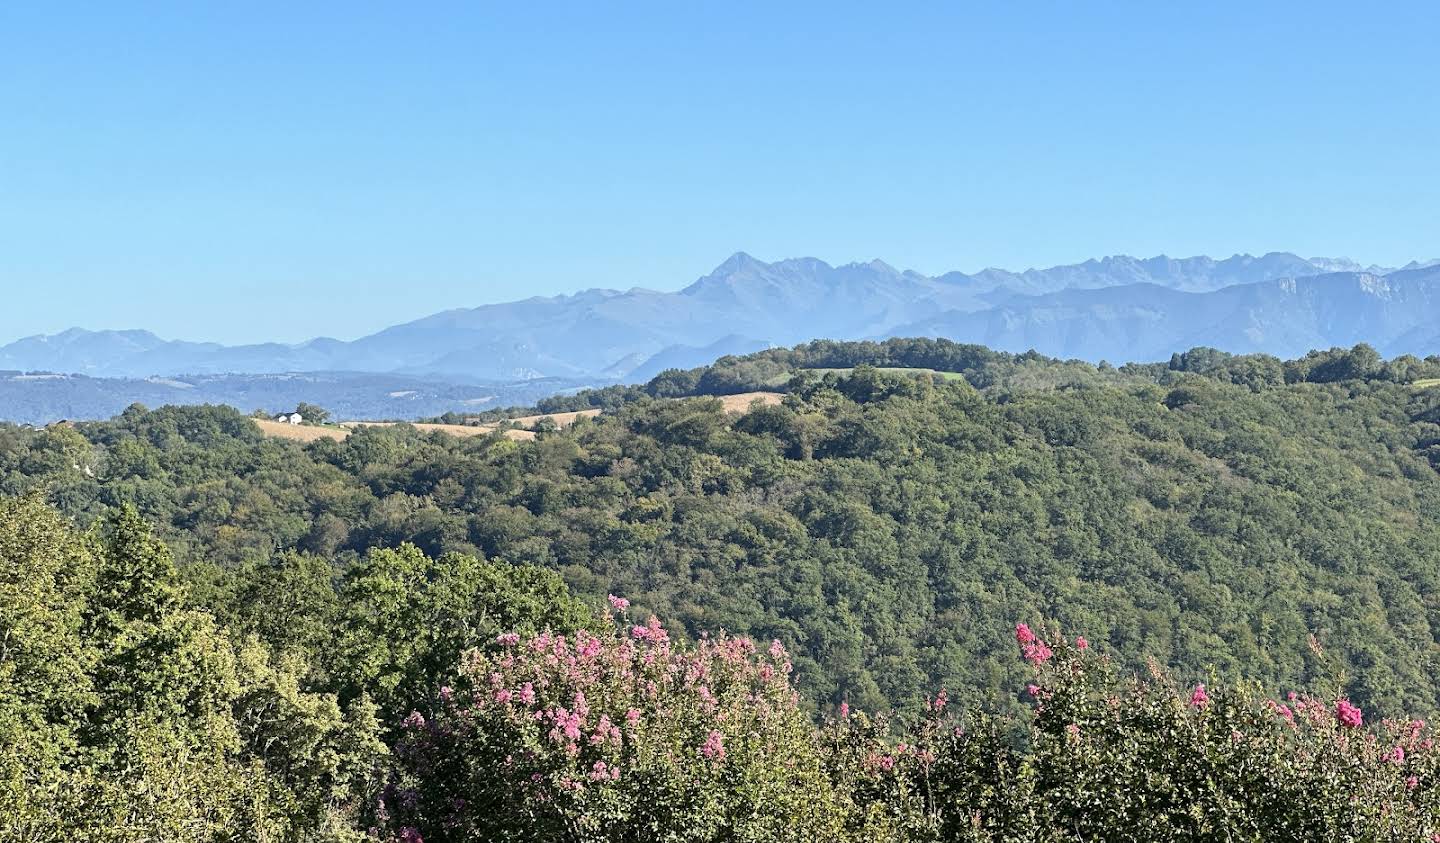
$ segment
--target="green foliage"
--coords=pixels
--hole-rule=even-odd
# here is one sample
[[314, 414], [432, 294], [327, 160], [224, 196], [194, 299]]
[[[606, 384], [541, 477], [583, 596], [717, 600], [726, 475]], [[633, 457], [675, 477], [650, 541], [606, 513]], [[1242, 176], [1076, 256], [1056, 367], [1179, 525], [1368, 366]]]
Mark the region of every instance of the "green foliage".
[[[0, 839], [351, 839], [374, 818], [376, 790], [410, 760], [389, 753], [410, 710], [441, 716], [446, 688], [479, 688], [480, 677], [458, 670], [470, 651], [494, 659], [495, 636], [598, 629], [588, 606], [612, 592], [674, 619], [677, 652], [710, 631], [786, 642], [802, 714], [820, 718], [843, 702], [895, 718], [850, 718], [843, 729], [776, 737], [785, 753], [824, 769], [823, 783], [764, 776], [752, 801], [802, 813], [788, 789], [817, 794], [815, 821], [836, 839], [1039, 839], [1061, 827], [1103, 837], [1100, 816], [1134, 837], [1211, 839], [1222, 827], [1250, 840], [1270, 826], [1310, 839], [1405, 839], [1432, 810], [1428, 769], [1406, 761], [1420, 784], [1400, 795], [1389, 767], [1315, 728], [1280, 729], [1263, 700], [1317, 685], [1379, 717], [1439, 711], [1440, 390], [1422, 388], [1440, 360], [1381, 360], [1363, 345], [1285, 361], [1195, 348], [1164, 364], [1111, 368], [926, 340], [815, 344], [722, 361], [709, 371], [665, 373], [649, 386], [577, 398], [607, 407], [602, 417], [524, 442], [376, 427], [308, 445], [263, 438], [251, 421], [225, 407], [131, 409], [112, 421], [39, 431], [0, 429]], [[1048, 679], [1056, 703], [1029, 721], [1028, 670], [1012, 656], [1003, 631], [1015, 617], [1039, 617], [1090, 633], [1114, 664], [1078, 660], [1081, 684]], [[632, 768], [663, 782], [664, 805], [630, 794], [602, 809], [612, 820], [665, 809], [723, 837], [749, 809], [665, 760]], [[923, 725], [904, 741], [931, 754], [924, 776], [894, 744], [938, 686], [968, 701], [964, 733]], [[458, 743], [445, 761], [480, 783], [486, 763], [534, 742], [511, 723], [482, 746]], [[785, 402], [731, 414], [702, 390], [739, 391], [781, 374]], [[1146, 660], [1154, 658], [1181, 680], [1230, 688], [1199, 714]], [[1387, 813], [1337, 814], [1343, 791], [1355, 788]], [[1230, 725], [1250, 742], [1247, 750], [1225, 743]], [[550, 756], [545, 777], [576, 772]], [[675, 730], [702, 722], [675, 708]], [[758, 821], [752, 837], [787, 831]]]
[[300, 402], [297, 406], [295, 412], [302, 416], [304, 423], [312, 425], [324, 425], [329, 419], [331, 415], [329, 411], [315, 404], [306, 402]]
[[[552, 574], [453, 556], [432, 563], [412, 547], [374, 553], [337, 592], [325, 564], [294, 554], [237, 573], [230, 607], [231, 629], [192, 602], [167, 550], [131, 508], [118, 510], [86, 536], [34, 497], [0, 500], [0, 746], [0, 841], [142, 840], [209, 841], [356, 839], [356, 820], [377, 785], [389, 752], [379, 738], [388, 729], [370, 692], [396, 706], [455, 670], [461, 652], [493, 638], [496, 629], [570, 628], [588, 618]], [[378, 637], [366, 648], [352, 646], [366, 631]]]
[[[1033, 611], [1102, 636], [1132, 668], [1148, 650], [1186, 675], [1247, 673], [1275, 688], [1305, 686], [1319, 667], [1299, 646], [1312, 631], [1347, 668], [1351, 693], [1369, 707], [1427, 713], [1439, 709], [1434, 560], [1440, 553], [1440, 393], [1408, 385], [1440, 361], [1381, 361], [1363, 346], [1288, 362], [1195, 348], [1164, 365], [1108, 369], [933, 340], [895, 340], [882, 343], [815, 343], [754, 357], [793, 372], [785, 404], [729, 415], [711, 398], [672, 399], [631, 392], [598, 419], [524, 443], [376, 427], [306, 446], [261, 437], [248, 419], [222, 408], [133, 408], [115, 421], [11, 435], [14, 446], [0, 452], [0, 490], [38, 490], [83, 525], [125, 502], [160, 529], [196, 602], [229, 626], [306, 657], [317, 681], [332, 674], [335, 639], [347, 636], [358, 673], [329, 685], [347, 701], [367, 689], [382, 708], [424, 698], [437, 668], [409, 661], [428, 644], [397, 637], [397, 654], [363, 654], [385, 631], [420, 622], [419, 608], [394, 609], [432, 575], [394, 569], [366, 585], [358, 578], [367, 552], [412, 544], [433, 561], [452, 553], [549, 569], [584, 599], [618, 591], [675, 618], [683, 635], [719, 628], [785, 641], [796, 648], [797, 683], [817, 705], [911, 706], [924, 690], [942, 685], [984, 694], [992, 706], [1014, 708], [1016, 700], [996, 690], [1016, 678], [1015, 665], [996, 655], [993, 630], [1015, 614]], [[373, 589], [368, 618], [343, 617], [335, 584]], [[694, 391], [702, 379], [668, 375], [675, 392]], [[915, 372], [917, 367], [963, 374], [958, 382]], [[728, 358], [713, 368], [733, 368], [752, 358]]]
[[435, 699], [445, 679], [452, 674], [462, 654], [491, 640], [503, 630], [575, 629], [590, 620], [590, 612], [569, 597], [560, 578], [535, 568], [518, 568], [452, 553], [433, 560], [411, 544], [395, 550], [375, 550], [347, 574], [340, 593], [342, 611], [327, 653], [320, 658], [328, 663], [332, 680], [346, 700], [368, 694], [385, 714], [402, 715]]

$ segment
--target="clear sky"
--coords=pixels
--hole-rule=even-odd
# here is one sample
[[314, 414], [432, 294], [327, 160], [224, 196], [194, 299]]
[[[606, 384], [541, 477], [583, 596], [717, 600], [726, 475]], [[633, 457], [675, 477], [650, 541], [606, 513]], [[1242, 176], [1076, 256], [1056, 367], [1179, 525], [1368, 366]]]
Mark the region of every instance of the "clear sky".
[[809, 254], [835, 263], [876, 258], [924, 272], [1043, 266], [1113, 253], [1190, 255], [1285, 250], [1391, 264], [1440, 255], [1440, 4], [1434, 3], [791, 2], [133, 3], [55, 3], [0, 3], [0, 341], [71, 327], [147, 327], [168, 338], [238, 341], [357, 335], [438, 310], [593, 287], [678, 289], [740, 249], [766, 260]]

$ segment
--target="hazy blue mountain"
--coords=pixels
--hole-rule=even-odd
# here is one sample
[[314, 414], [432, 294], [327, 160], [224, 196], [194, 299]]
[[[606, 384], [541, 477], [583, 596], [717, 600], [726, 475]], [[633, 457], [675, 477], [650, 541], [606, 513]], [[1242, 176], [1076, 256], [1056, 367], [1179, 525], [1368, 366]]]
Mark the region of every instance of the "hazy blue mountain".
[[729, 355], [739, 356], [770, 348], [770, 343], [754, 340], [736, 335], [730, 335], [704, 347], [674, 345], [642, 361], [636, 366], [623, 365], [612, 374], [627, 381], [639, 383], [648, 381], [667, 369], [689, 369], [707, 365], [722, 357]]
[[1069, 289], [1037, 296], [1017, 297], [1001, 305], [978, 312], [955, 310], [893, 329], [886, 335], [945, 337], [1011, 351], [1035, 350], [1048, 355], [1118, 362], [1165, 359], [1171, 352], [1205, 344], [1236, 353], [1264, 352], [1296, 358], [1309, 350], [1368, 342], [1387, 354], [1440, 354], [1436, 314], [1440, 314], [1440, 266], [1378, 275], [1366, 272], [1342, 272], [1233, 285], [1204, 293], [1186, 292], [1150, 283], [1097, 289]]
[[1361, 266], [1347, 259], [1313, 258], [1307, 260], [1292, 254], [1276, 252], [1261, 256], [1237, 255], [1221, 260], [1206, 257], [1172, 258], [1163, 255], [1147, 259], [1119, 256], [1090, 260], [1080, 264], [1012, 273], [1002, 270], [988, 269], [973, 276], [952, 273], [941, 278], [974, 278], [982, 283], [1015, 292], [1032, 295], [1054, 292], [1071, 288], [1101, 288], [1147, 283], [1181, 291], [1204, 292], [1227, 286], [1288, 277], [1299, 277], [1337, 271], [1363, 271]]
[[820, 338], [848, 339], [918, 333], [1093, 359], [1164, 359], [1171, 351], [1199, 344], [1287, 354], [1364, 339], [1391, 350], [1435, 353], [1433, 332], [1426, 331], [1418, 301], [1383, 306], [1384, 296], [1367, 289], [1397, 285], [1393, 296], [1410, 296], [1418, 283], [1405, 273], [1429, 273], [1434, 265], [1414, 263], [1399, 271], [1362, 266], [1344, 258], [1309, 258], [1279, 252], [1222, 259], [1114, 256], [1072, 265], [1015, 272], [999, 269], [928, 276], [875, 261], [834, 266], [811, 257], [766, 263], [739, 252], [708, 274], [676, 292], [596, 290], [443, 312], [347, 342], [323, 338], [296, 345], [264, 344], [237, 346], [163, 340], [145, 331], [69, 331], [49, 337], [30, 337], [0, 348], [0, 368], [130, 377], [309, 371], [378, 372], [466, 381], [519, 381], [547, 378], [644, 380], [667, 366], [694, 366], [721, 355]]

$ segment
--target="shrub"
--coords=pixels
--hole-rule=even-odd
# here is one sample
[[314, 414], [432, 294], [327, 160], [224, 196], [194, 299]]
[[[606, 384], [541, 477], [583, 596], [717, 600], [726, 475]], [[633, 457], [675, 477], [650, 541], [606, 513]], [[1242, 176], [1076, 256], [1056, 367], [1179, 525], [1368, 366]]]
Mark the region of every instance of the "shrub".
[[[941, 695], [905, 740], [889, 744], [877, 735], [850, 743], [866, 745], [867, 753], [885, 752], [888, 763], [871, 766], [870, 781], [860, 780], [913, 839], [962, 840], [1440, 840], [1435, 793], [1437, 762], [1429, 729], [1422, 721], [1385, 721], [1367, 730], [1361, 710], [1347, 701], [1291, 693], [1283, 701], [1265, 698], [1252, 685], [1220, 690], [1201, 685], [1181, 687], [1155, 665], [1142, 677], [1121, 677], [1108, 657], [1096, 653], [1083, 642], [1044, 641], [1022, 623], [1016, 636], [1036, 678], [1026, 691], [1034, 710], [1026, 723], [987, 716], [953, 717]], [[865, 729], [863, 724], [838, 726], [852, 735]]]
[[687, 647], [674, 645], [658, 620], [631, 627], [624, 624], [625, 601], [616, 598], [617, 627], [607, 634], [501, 636], [492, 649], [470, 653], [457, 686], [443, 690], [443, 700], [429, 716], [412, 713], [393, 752], [400, 770], [376, 806], [376, 818], [394, 840], [617, 841], [756, 841], [829, 839], [841, 832], [840, 807], [822, 765], [815, 733], [788, 681], [791, 663], [778, 641], [759, 653], [750, 639], [721, 636]]

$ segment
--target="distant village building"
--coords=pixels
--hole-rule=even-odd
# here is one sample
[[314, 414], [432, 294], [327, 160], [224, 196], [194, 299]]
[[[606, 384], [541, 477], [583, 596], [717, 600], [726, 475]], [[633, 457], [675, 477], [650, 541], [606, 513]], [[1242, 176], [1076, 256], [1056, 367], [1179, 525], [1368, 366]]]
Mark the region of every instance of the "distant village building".
[[298, 412], [289, 414], [281, 413], [275, 417], [275, 421], [282, 423], [287, 423], [293, 425], [298, 425], [302, 424], [304, 420], [302, 415]]

